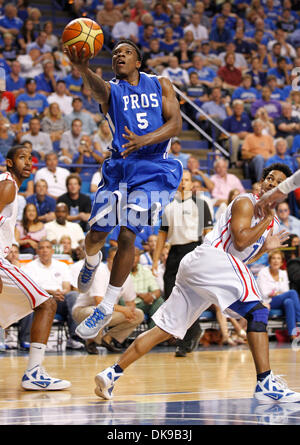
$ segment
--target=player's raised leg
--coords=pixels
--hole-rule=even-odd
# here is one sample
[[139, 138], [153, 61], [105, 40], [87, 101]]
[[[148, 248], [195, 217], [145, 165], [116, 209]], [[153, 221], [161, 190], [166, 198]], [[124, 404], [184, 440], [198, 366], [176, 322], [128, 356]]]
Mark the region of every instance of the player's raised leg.
[[[95, 309], [93, 313], [79, 324], [76, 329], [76, 333], [84, 339], [95, 338], [99, 331], [108, 324], [111, 318], [114, 306], [117, 301], [123, 285], [131, 270], [134, 261], [135, 249], [134, 244], [136, 235], [129, 229], [125, 227], [121, 227], [118, 239], [118, 249], [113, 262], [111, 273], [110, 282], [103, 300]], [[89, 232], [93, 234], [98, 232]], [[96, 270], [97, 266], [93, 269]]]
[[88, 291], [93, 281], [95, 273], [102, 259], [102, 254], [101, 250], [104, 245], [108, 233], [104, 232], [90, 230], [87, 234], [85, 240], [85, 247], [86, 255], [84, 263], [78, 277], [78, 281], [77, 285], [80, 292], [84, 293]]

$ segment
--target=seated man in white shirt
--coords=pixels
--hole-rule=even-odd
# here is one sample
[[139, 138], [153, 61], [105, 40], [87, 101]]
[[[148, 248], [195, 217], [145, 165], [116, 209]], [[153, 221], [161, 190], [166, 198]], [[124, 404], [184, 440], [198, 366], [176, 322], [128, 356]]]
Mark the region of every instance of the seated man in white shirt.
[[43, 179], [47, 182], [48, 188], [48, 195], [56, 199], [63, 194], [67, 192], [66, 180], [70, 173], [70, 171], [64, 168], [58, 166], [58, 157], [55, 152], [51, 152], [45, 156], [45, 160], [46, 166], [38, 170], [35, 175], [34, 182], [36, 183], [38, 180]]
[[113, 27], [111, 32], [113, 40], [117, 41], [121, 39], [129, 39], [133, 41], [134, 43], [138, 43], [138, 33], [139, 29], [137, 23], [131, 19], [131, 15], [129, 10], [124, 10], [123, 13], [123, 18], [122, 20], [115, 23]]
[[[98, 354], [97, 345], [106, 347], [111, 352], [120, 352], [122, 344], [134, 330], [144, 319], [144, 315], [143, 311], [135, 307], [135, 301], [136, 295], [131, 277], [129, 275], [121, 289], [120, 298], [122, 297], [126, 305], [115, 304], [111, 320], [108, 325], [109, 330], [103, 335], [103, 331], [100, 331], [97, 336], [93, 339], [86, 340], [86, 349], [89, 354]], [[80, 294], [73, 308], [72, 314], [77, 323], [79, 323], [93, 313], [95, 306], [101, 302], [105, 294], [109, 282], [112, 265], [114, 257], [117, 251], [117, 247], [110, 247], [108, 255], [107, 264], [101, 263], [97, 270], [90, 290], [85, 294]]]
[[67, 220], [69, 213], [68, 207], [65, 203], [61, 202], [56, 205], [55, 212], [55, 220], [45, 224], [46, 234], [48, 240], [53, 244], [58, 244], [60, 239], [65, 235], [70, 235], [72, 242], [72, 249], [76, 249], [78, 246], [80, 241], [84, 239], [85, 237], [84, 233], [81, 227], [78, 223], [74, 223]]
[[29, 52], [28, 54], [20, 55], [17, 58], [17, 59], [21, 65], [21, 67], [20, 76], [26, 78], [33, 78], [37, 76], [43, 72], [41, 52], [38, 48], [32, 48]]
[[75, 331], [77, 325], [72, 316], [72, 309], [79, 293], [75, 291], [71, 291], [71, 277], [69, 269], [69, 266], [62, 262], [52, 258], [54, 251], [51, 242], [47, 240], [43, 240], [39, 242], [37, 250], [38, 258], [26, 264], [22, 269], [32, 278], [37, 280], [38, 284], [54, 297], [57, 303], [57, 309], [56, 313], [62, 316], [66, 320], [68, 327], [70, 337], [67, 341], [67, 348], [74, 349], [79, 349], [83, 347], [83, 344], [79, 341], [80, 339], [76, 336]]
[[73, 98], [72, 96], [67, 94], [68, 92], [66, 86], [66, 84], [64, 80], [61, 79], [56, 82], [56, 85], [55, 92], [50, 94], [47, 99], [48, 99], [49, 106], [53, 102], [58, 103], [58, 104], [64, 116], [65, 115], [69, 114], [73, 111], [72, 102]]

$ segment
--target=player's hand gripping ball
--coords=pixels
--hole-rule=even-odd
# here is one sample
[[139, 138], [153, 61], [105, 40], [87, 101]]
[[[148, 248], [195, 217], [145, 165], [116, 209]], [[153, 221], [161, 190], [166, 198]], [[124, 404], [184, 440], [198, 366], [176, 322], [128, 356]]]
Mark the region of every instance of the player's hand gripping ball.
[[70, 22], [64, 29], [62, 36], [62, 40], [64, 45], [68, 47], [69, 51], [72, 51], [72, 47], [75, 46], [76, 47], [77, 55], [80, 57], [82, 54], [83, 49], [85, 49], [84, 56], [86, 58], [94, 58], [101, 49], [103, 45], [104, 41], [104, 35], [102, 30], [100, 26], [94, 21], [88, 18], [79, 18]]

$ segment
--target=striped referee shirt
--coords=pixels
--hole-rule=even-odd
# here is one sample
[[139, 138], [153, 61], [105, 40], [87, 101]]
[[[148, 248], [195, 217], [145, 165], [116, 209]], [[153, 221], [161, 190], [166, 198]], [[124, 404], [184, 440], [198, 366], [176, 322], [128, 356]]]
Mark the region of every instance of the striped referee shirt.
[[200, 242], [201, 240], [203, 229], [209, 228], [213, 228], [213, 219], [207, 203], [203, 199], [199, 199], [192, 196], [188, 197], [187, 199], [181, 200], [181, 196], [178, 194], [173, 201], [166, 206], [162, 219], [160, 230], [164, 231], [168, 233], [168, 242], [172, 245], [182, 245], [194, 242]]

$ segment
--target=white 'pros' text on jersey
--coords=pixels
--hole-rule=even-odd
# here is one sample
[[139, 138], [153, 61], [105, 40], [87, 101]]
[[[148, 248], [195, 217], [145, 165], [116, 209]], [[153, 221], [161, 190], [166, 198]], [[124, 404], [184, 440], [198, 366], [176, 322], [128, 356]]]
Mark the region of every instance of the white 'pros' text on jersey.
[[[121, 146], [129, 141], [122, 136], [125, 132], [125, 126], [134, 133], [138, 135], [143, 135], [154, 131], [163, 125], [165, 122], [162, 109], [162, 90], [158, 77], [141, 72], [138, 85], [130, 85], [127, 81], [120, 79], [114, 79], [110, 81], [111, 91], [109, 111], [106, 115], [113, 137], [111, 145], [111, 150], [115, 152], [121, 152], [125, 150]], [[156, 154], [161, 153], [165, 153], [169, 148], [169, 140], [163, 142], [145, 147], [140, 147], [139, 152]]]

